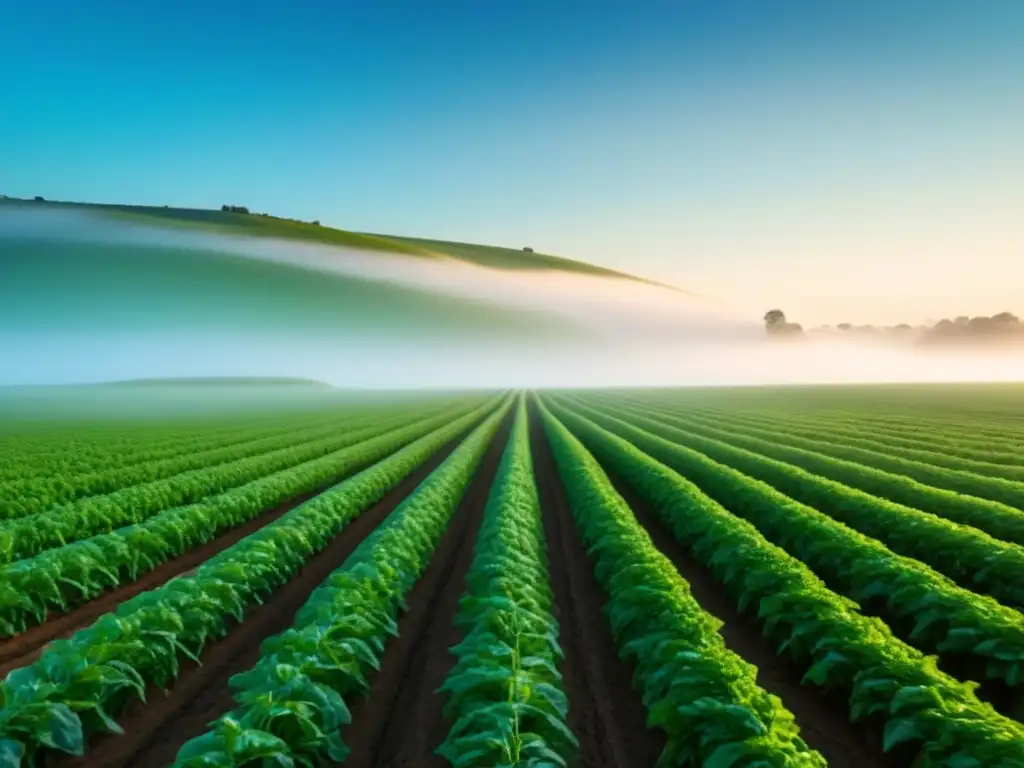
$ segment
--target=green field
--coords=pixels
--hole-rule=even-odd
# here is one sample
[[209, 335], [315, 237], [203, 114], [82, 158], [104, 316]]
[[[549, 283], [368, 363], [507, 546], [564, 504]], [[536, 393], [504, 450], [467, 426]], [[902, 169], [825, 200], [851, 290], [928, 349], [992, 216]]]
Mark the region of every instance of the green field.
[[[1024, 385], [942, 385], [416, 393], [345, 392], [302, 379], [149, 380], [47, 392], [66, 401], [63, 416], [47, 407], [0, 424], [0, 765], [51, 765], [77, 755], [90, 765], [429, 765], [438, 760], [457, 767], [615, 765], [752, 766], [884, 768], [1022, 768], [1024, 752]], [[95, 407], [96, 392], [135, 403], [111, 414]]]

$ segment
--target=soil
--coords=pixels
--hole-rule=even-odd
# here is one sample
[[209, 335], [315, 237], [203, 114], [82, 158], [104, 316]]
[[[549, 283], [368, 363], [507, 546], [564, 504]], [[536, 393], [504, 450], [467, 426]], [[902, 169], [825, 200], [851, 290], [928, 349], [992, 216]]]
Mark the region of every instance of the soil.
[[207, 560], [282, 516], [286, 512], [322, 492], [326, 488], [294, 498], [236, 528], [231, 529], [203, 545], [167, 562], [144, 574], [136, 581], [119, 586], [65, 613], [51, 613], [44, 623], [30, 628], [12, 638], [0, 641], [0, 679], [12, 670], [32, 663], [52, 640], [69, 637], [78, 630], [91, 624], [102, 615], [114, 611], [118, 605], [145, 591], [157, 588], [174, 578], [187, 575]]
[[454, 450], [461, 438], [449, 443], [386, 495], [380, 502], [351, 521], [331, 542], [285, 585], [272, 594], [264, 604], [249, 612], [225, 637], [208, 647], [201, 656], [201, 666], [186, 661], [173, 688], [166, 692], [154, 689], [147, 692], [147, 703], [136, 702], [117, 720], [125, 731], [123, 736], [103, 734], [87, 747], [85, 758], [58, 756], [49, 765], [68, 767], [103, 766], [107, 768], [147, 767], [170, 765], [183, 743], [206, 732], [210, 723], [233, 708], [232, 692], [228, 685], [230, 677], [251, 667], [260, 659], [259, 647], [264, 639], [287, 629], [312, 592], [353, 552], [360, 542]]
[[319, 489], [300, 495], [269, 510], [243, 524], [230, 529], [202, 545], [164, 563], [145, 573], [133, 582], [123, 584], [66, 612], [51, 612], [44, 623], [31, 627], [11, 638], [0, 640], [0, 680], [11, 671], [34, 662], [52, 641], [69, 637], [80, 629], [90, 625], [101, 616], [114, 611], [118, 605], [145, 591], [158, 588], [174, 578], [190, 575], [204, 562], [276, 520], [292, 509], [325, 491], [359, 471], [363, 466], [355, 466], [343, 477], [337, 477]]
[[607, 598], [593, 572], [592, 566], [574, 522], [543, 429], [531, 405], [531, 443], [535, 473], [540, 496], [561, 645], [565, 657], [562, 666], [563, 682], [569, 701], [568, 725], [581, 743], [575, 768], [649, 768], [655, 764], [666, 740], [662, 731], [646, 728], [646, 714], [640, 695], [632, 686], [632, 669], [619, 659], [608, 621], [602, 610]]
[[740, 612], [731, 598], [710, 572], [694, 561], [643, 500], [639, 498], [626, 482], [604, 467], [618, 492], [629, 504], [638, 520], [647, 531], [656, 547], [667, 557], [690, 586], [691, 592], [703, 609], [724, 622], [719, 631], [729, 649], [758, 668], [757, 681], [762, 688], [780, 698], [787, 709], [794, 714], [803, 739], [824, 756], [831, 768], [899, 768], [908, 764], [905, 753], [887, 755], [882, 752], [881, 734], [859, 724], [850, 723], [847, 703], [842, 696], [828, 696], [815, 687], [800, 685], [805, 669], [789, 658], [777, 656], [771, 643], [763, 637], [754, 612]]
[[352, 722], [341, 734], [351, 751], [344, 768], [445, 768], [449, 763], [434, 753], [447, 736], [451, 724], [443, 716], [444, 695], [436, 693], [457, 661], [448, 649], [462, 641], [462, 633], [454, 626], [459, 600], [465, 590], [465, 577], [472, 561], [474, 548], [489, 493], [511, 430], [511, 414], [505, 421], [487, 450], [425, 572], [406, 599], [410, 609], [399, 619], [399, 635], [390, 642], [382, 659], [381, 669], [374, 677], [367, 697], [353, 703]]

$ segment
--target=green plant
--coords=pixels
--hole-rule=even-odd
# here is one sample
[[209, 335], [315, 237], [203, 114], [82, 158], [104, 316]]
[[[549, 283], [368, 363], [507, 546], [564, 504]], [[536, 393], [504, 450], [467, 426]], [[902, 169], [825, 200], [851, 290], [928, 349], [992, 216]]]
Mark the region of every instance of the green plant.
[[239, 743], [265, 745], [264, 759], [274, 759], [278, 765], [317, 765], [324, 761], [342, 762], [348, 751], [337, 730], [350, 719], [344, 699], [368, 689], [367, 675], [377, 668], [388, 638], [397, 635], [397, 617], [405, 607], [403, 597], [422, 575], [471, 478], [508, 409], [508, 402], [491, 415], [391, 514], [313, 594], [297, 615], [293, 628], [262, 643], [260, 660], [253, 668], [232, 678], [237, 708], [213, 724], [209, 732], [182, 745], [175, 763], [176, 768], [244, 765], [249, 754], [237, 749]]
[[833, 593], [802, 563], [767, 541], [751, 524], [736, 517], [699, 491], [693, 484], [622, 439], [583, 417], [558, 409], [577, 436], [626, 479], [654, 509], [679, 542], [725, 586], [741, 609], [756, 603], [765, 635], [777, 643], [778, 653], [787, 653], [808, 667], [803, 681], [828, 689], [838, 689], [848, 693], [852, 720], [876, 716], [885, 719], [885, 750], [907, 743], [921, 748], [917, 765], [927, 768], [954, 765], [990, 768], [1024, 768], [1024, 726], [996, 713], [990, 705], [977, 700], [971, 684], [962, 683], [939, 671], [934, 657], [927, 657], [893, 637], [883, 621], [862, 616], [854, 603]]
[[802, 741], [794, 718], [777, 697], [764, 691], [756, 684], [756, 669], [728, 650], [718, 632], [721, 622], [703, 611], [669, 560], [658, 551], [598, 464], [578, 440], [540, 403], [543, 422], [574, 518], [593, 561], [595, 574], [608, 596], [606, 611], [621, 657], [635, 666], [634, 684], [641, 690], [649, 724], [666, 732], [667, 742], [658, 766], [693, 765], [823, 767], [826, 761]]
[[790, 499], [766, 483], [748, 477], [693, 450], [672, 442], [602, 412], [578, 404], [573, 410], [623, 438], [654, 459], [672, 468], [730, 511], [754, 524], [764, 536], [810, 566], [815, 573], [853, 600], [884, 600], [886, 615], [900, 618], [911, 627], [908, 639], [931, 652], [974, 655], [987, 676], [1017, 687], [1024, 684], [1024, 616], [989, 597], [970, 592], [918, 561], [895, 554], [881, 544], [815, 510]]
[[[19, 743], [27, 760], [46, 747], [80, 755], [84, 749], [82, 734], [117, 730], [112, 718], [129, 700], [140, 697], [148, 683], [164, 688], [177, 677], [179, 656], [197, 658], [208, 643], [228, 633], [229, 620], [244, 621], [246, 610], [285, 582], [316, 552], [321, 551], [341, 529], [443, 445], [495, 410], [493, 401], [412, 442], [371, 467], [300, 506], [204, 563], [194, 574], [135, 597], [69, 639], [54, 641], [35, 663], [12, 672], [0, 688], [0, 743]], [[79, 737], [52, 744], [46, 739], [43, 725], [70, 712], [79, 725], [73, 730]]]
[[1024, 547], [996, 539], [977, 529], [880, 498], [790, 464], [697, 432], [673, 426], [669, 417], [652, 418], [645, 413], [619, 408], [631, 423], [670, 441], [685, 445], [752, 477], [764, 481], [793, 499], [819, 510], [861, 532], [882, 542], [892, 551], [924, 562], [967, 588], [983, 591], [1006, 605], [1018, 608], [1024, 607]]
[[456, 768], [492, 768], [499, 765], [532, 768], [566, 766], [579, 745], [566, 724], [568, 704], [557, 665], [562, 657], [544, 546], [539, 500], [533, 476], [526, 408], [521, 406], [489, 497], [456, 623], [465, 633], [463, 641], [451, 650], [458, 660], [440, 690], [449, 695], [444, 711], [453, 726], [437, 752]]

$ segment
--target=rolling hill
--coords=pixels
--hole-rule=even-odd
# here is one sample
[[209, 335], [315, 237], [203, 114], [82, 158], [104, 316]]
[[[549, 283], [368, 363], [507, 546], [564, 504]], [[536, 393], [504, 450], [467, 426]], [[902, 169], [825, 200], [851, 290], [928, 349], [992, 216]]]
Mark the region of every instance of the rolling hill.
[[121, 219], [167, 227], [182, 227], [240, 235], [289, 239], [427, 258], [446, 257], [493, 269], [553, 271], [621, 279], [664, 287], [676, 291], [680, 289], [637, 276], [562, 257], [520, 249], [437, 240], [347, 231], [311, 222], [283, 218], [261, 213], [245, 213], [221, 210], [53, 201], [37, 201], [6, 198], [0, 204], [82, 209]]

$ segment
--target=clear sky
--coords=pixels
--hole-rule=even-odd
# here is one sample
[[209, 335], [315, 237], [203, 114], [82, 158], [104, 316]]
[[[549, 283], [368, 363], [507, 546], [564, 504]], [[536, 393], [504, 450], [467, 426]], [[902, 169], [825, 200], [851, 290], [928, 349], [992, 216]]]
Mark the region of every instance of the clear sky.
[[1024, 311], [1024, 5], [1020, 0], [715, 0], [697, 1], [415, 0], [270, 2], [95, 0], [0, 0], [0, 194], [94, 201], [214, 207], [226, 202], [360, 230], [532, 247], [662, 279], [761, 311], [775, 304], [803, 322], [913, 322], [948, 315]]

